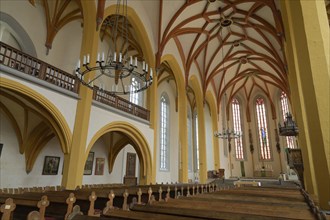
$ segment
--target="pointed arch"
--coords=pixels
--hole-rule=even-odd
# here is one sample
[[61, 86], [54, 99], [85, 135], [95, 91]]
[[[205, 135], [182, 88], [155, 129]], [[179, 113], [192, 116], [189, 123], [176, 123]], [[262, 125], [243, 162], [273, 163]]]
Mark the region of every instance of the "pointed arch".
[[160, 117], [159, 115], [160, 121], [159, 142], [159, 160], [160, 164], [159, 165], [159, 169], [163, 171], [169, 171], [170, 169], [170, 144], [169, 142], [170, 138], [170, 134], [169, 130], [170, 126], [170, 104], [168, 95], [165, 91], [161, 94], [160, 103]]
[[271, 160], [273, 156], [272, 155], [270, 144], [269, 125], [267, 107], [265, 99], [262, 95], [257, 95], [254, 99], [254, 107], [256, 111], [256, 124], [258, 132], [257, 133], [259, 141], [258, 140], [260, 147], [259, 146], [260, 153], [260, 160]]
[[19, 44], [21, 48], [22, 52], [26, 53], [34, 57], [37, 57], [37, 53], [34, 45], [33, 42], [26, 31], [25, 30], [16, 20], [15, 18], [14, 18], [10, 15], [4, 12], [0, 11], [0, 13], [1, 21], [5, 22], [12, 30], [11, 33], [15, 38]]
[[47, 98], [30, 88], [24, 85], [6, 78], [2, 78], [0, 81], [0, 88], [4, 88], [9, 90], [28, 99], [37, 104], [36, 108], [41, 108], [41, 112], [45, 112], [45, 117], [53, 129], [55, 134], [58, 138], [63, 153], [67, 155], [70, 151], [70, 149], [72, 138], [72, 134], [70, 129], [64, 117], [54, 104], [50, 102]]
[[25, 154], [26, 162], [26, 172], [29, 173], [32, 171], [35, 162], [39, 154], [42, 150], [45, 145], [53, 138], [55, 137], [55, 134], [45, 122], [42, 122], [36, 126], [30, 134], [29, 136], [30, 136], [26, 144]]
[[[167, 54], [161, 57], [161, 62], [167, 62], [173, 72], [174, 77], [177, 85], [178, 91], [178, 103], [179, 123], [178, 121], [179, 127], [179, 141], [181, 148], [181, 160], [182, 168], [179, 172], [179, 180], [182, 182], [188, 182], [188, 133], [186, 125], [187, 125], [187, 102], [186, 89], [184, 77], [180, 66], [174, 56], [170, 54]], [[153, 156], [156, 156], [155, 151]]]
[[[85, 153], [85, 162], [89, 152], [97, 140], [103, 135], [109, 132], [117, 131], [122, 133], [126, 135], [134, 144], [132, 145], [138, 155], [140, 163], [140, 170], [141, 168], [140, 177], [140, 184], [149, 184], [152, 180], [152, 162], [150, 148], [146, 139], [140, 131], [136, 127], [131, 124], [127, 122], [121, 121], [117, 121], [106, 125], [99, 130], [95, 134], [88, 145], [87, 149]], [[119, 148], [115, 151], [119, 152]], [[121, 145], [122, 147], [125, 145]]]
[[192, 75], [189, 80], [189, 85], [193, 88], [196, 99], [196, 102], [198, 118], [198, 132], [199, 136], [198, 140], [199, 144], [199, 165], [200, 181], [201, 183], [205, 183], [207, 179], [207, 169], [206, 146], [205, 129], [204, 108], [204, 104], [203, 93], [202, 88], [198, 79], [196, 75]]

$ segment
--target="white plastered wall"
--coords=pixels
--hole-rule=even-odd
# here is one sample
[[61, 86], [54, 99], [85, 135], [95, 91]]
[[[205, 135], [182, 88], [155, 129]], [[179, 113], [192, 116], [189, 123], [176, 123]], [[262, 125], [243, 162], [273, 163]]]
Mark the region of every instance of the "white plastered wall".
[[[125, 146], [118, 154], [115, 161], [112, 172], [110, 174], [109, 172], [108, 155], [109, 149], [107, 149], [102, 139], [99, 139], [93, 146], [90, 152], [94, 152], [94, 158], [93, 162], [92, 175], [83, 175], [83, 184], [100, 184], [119, 183], [123, 183], [123, 179], [125, 175], [126, 171], [126, 165], [127, 153], [136, 153], [135, 149], [130, 145]], [[103, 175], [95, 175], [96, 158], [104, 158], [105, 162]], [[137, 178], [137, 182], [139, 182], [139, 174], [140, 170], [139, 159], [136, 155], [136, 170], [135, 175], [138, 179]]]
[[[0, 114], [1, 123], [0, 124], [0, 141], [3, 145], [3, 148], [0, 160], [0, 188], [36, 187], [43, 186], [52, 186], [61, 185], [63, 164], [64, 156], [62, 152], [57, 138], [55, 137], [49, 141], [39, 154], [36, 160], [32, 170], [29, 174], [26, 173], [25, 168], [25, 155], [19, 153], [18, 143], [13, 129], [6, 115]], [[103, 143], [102, 139], [99, 139], [95, 144], [91, 151], [94, 152], [94, 157], [92, 175], [83, 175], [83, 184], [119, 183], [123, 183], [123, 178], [126, 171], [126, 156], [128, 152], [133, 153], [137, 153], [131, 145], [128, 145], [121, 150], [115, 160], [114, 167], [112, 173], [109, 173], [107, 156], [108, 158], [108, 151]], [[45, 156], [52, 156], [60, 158], [57, 175], [42, 175], [43, 168], [44, 164]], [[105, 158], [104, 175], [95, 175], [96, 158]], [[137, 156], [136, 165], [136, 176], [139, 180], [140, 165], [139, 164], [139, 159]]]
[[79, 57], [82, 37], [82, 31], [81, 22], [77, 20], [71, 22], [65, 25], [56, 35], [53, 42], [52, 49], [48, 50], [50, 54], [46, 55], [47, 48], [45, 47], [47, 31], [46, 26], [46, 20], [43, 7], [41, 4], [37, 3], [35, 7], [28, 2], [30, 1], [0, 1], [0, 10], [12, 16], [25, 30], [31, 39], [35, 47], [38, 56], [37, 58], [71, 74], [73, 74], [75, 68]]
[[150, 146], [153, 146], [153, 129], [146, 123], [139, 122], [124, 115], [118, 114], [111, 111], [109, 107], [103, 105], [101, 105], [105, 107], [101, 107], [95, 106], [93, 103], [91, 110], [89, 128], [87, 139], [86, 144], [87, 142], [87, 147], [91, 140], [98, 131], [105, 126], [113, 122], [126, 122], [134, 126], [141, 134], [144, 138], [148, 144], [151, 156], [153, 155], [153, 148]]
[[[21, 84], [27, 86], [46, 99], [56, 107], [62, 115], [67, 123], [71, 131], [72, 133], [73, 131], [74, 123], [76, 111], [77, 103], [77, 98], [71, 97], [67, 95], [61, 93], [37, 84], [14, 76], [8, 73], [0, 71], [1, 77], [9, 79], [13, 81], [19, 82]], [[15, 71], [17, 70], [12, 70]]]
[[[162, 171], [158, 168], [160, 168], [160, 161], [159, 142], [157, 140], [158, 145], [156, 155], [156, 183], [167, 182], [178, 182], [179, 160], [180, 162], [179, 147], [180, 147], [178, 133], [179, 135], [179, 124], [178, 112], [175, 111], [175, 90], [171, 87], [169, 83], [164, 82], [158, 86], [158, 90], [157, 92], [158, 96], [157, 100], [157, 104], [160, 105], [160, 98], [165, 90], [169, 99], [170, 111], [169, 115], [170, 117], [170, 135], [169, 133], [170, 138], [169, 142], [170, 146], [170, 150], [169, 151], [170, 155], [169, 160], [169, 171]], [[160, 113], [157, 111], [157, 117], [160, 118]], [[159, 132], [156, 138], [159, 140]], [[158, 133], [160, 130], [160, 128], [158, 128]], [[159, 127], [159, 122], [158, 125]]]
[[[6, 115], [0, 113], [0, 117], [1, 121], [0, 126], [0, 142], [3, 146], [0, 162], [0, 188], [34, 187], [35, 186], [55, 186], [61, 184], [63, 163], [63, 158], [64, 156], [61, 150], [60, 145], [57, 138], [55, 137], [49, 141], [39, 154], [34, 164], [32, 171], [28, 174], [26, 173], [25, 164], [25, 155], [19, 153], [18, 142], [14, 131]], [[57, 175], [42, 175], [43, 168], [45, 156], [51, 156], [60, 157], [60, 161]]]

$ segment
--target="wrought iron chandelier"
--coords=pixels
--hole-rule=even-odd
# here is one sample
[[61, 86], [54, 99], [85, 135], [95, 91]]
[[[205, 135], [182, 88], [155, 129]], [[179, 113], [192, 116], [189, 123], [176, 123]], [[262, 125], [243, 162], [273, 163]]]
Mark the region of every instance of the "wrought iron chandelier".
[[[240, 131], [231, 130], [231, 131], [227, 128], [226, 129], [225, 124], [223, 121], [224, 127], [222, 132], [218, 132], [216, 131], [214, 132], [214, 136], [222, 139], [226, 139], [229, 141], [229, 145], [231, 139], [234, 139], [242, 137], [243, 133]], [[223, 62], [222, 65], [223, 73], [224, 75], [226, 71], [225, 72], [224, 48], [222, 48], [222, 58]], [[221, 23], [221, 30], [220, 35], [221, 33], [221, 39], [223, 40], [222, 32], [222, 28], [230, 26], [231, 25], [222, 25]], [[227, 102], [227, 95], [225, 92], [224, 97], [225, 104]], [[226, 86], [225, 74], [224, 77], [224, 89]], [[224, 108], [225, 116], [225, 122], [226, 120], [226, 113]], [[229, 127], [228, 125], [226, 126]], [[223, 105], [225, 106], [227, 105]]]
[[293, 121], [291, 113], [287, 112], [289, 113], [286, 113], [286, 121], [285, 119], [284, 123], [282, 127], [280, 123], [279, 124], [279, 132], [280, 136], [297, 136], [299, 134], [299, 130], [295, 122], [296, 121]]
[[110, 32], [109, 50], [107, 54], [103, 53], [98, 53], [95, 65], [90, 65], [90, 55], [88, 54], [83, 57], [82, 68], [81, 63], [79, 59], [76, 68], [76, 74], [77, 78], [83, 85], [93, 89], [98, 89], [102, 91], [107, 91], [115, 95], [122, 95], [144, 91], [152, 85], [153, 77], [153, 71], [144, 60], [144, 58], [129, 56], [129, 50], [131, 51], [132, 47], [129, 43], [128, 37], [130, 32], [129, 32], [127, 16], [127, 0], [123, 0], [121, 4], [121, 0], [117, 0], [116, 11], [114, 15], [109, 17], [104, 21], [107, 28], [109, 28]]
[[[230, 130], [224, 126], [223, 131], [221, 132], [214, 132], [214, 136], [222, 139], [227, 139], [229, 142], [232, 138], [233, 139], [239, 138], [243, 136], [243, 132], [241, 131]], [[227, 100], [226, 101], [227, 96], [225, 92], [225, 94], [225, 103]], [[226, 120], [226, 112], [225, 114], [225, 122]], [[227, 127], [229, 127], [228, 124]], [[224, 122], [223, 124], [225, 124]]]
[[243, 133], [239, 131], [239, 132], [232, 130], [226, 129], [224, 128], [222, 132], [214, 132], [214, 136], [222, 139], [234, 139], [242, 137]]

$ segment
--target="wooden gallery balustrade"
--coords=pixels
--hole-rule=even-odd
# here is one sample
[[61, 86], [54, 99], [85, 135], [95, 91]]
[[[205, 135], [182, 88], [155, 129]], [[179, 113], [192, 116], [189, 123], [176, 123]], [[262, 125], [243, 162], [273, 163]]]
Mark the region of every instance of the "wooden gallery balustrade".
[[[8, 45], [0, 41], [0, 71], [2, 65], [12, 68], [17, 70], [23, 74], [26, 74], [34, 77], [75, 93], [78, 93], [79, 89], [79, 82], [76, 78], [76, 76], [61, 70], [51, 65], [31, 56]], [[103, 91], [99, 90], [97, 86], [94, 87], [93, 96], [94, 100], [110, 106], [117, 109], [149, 121], [150, 119], [150, 112], [144, 108], [134, 104], [127, 100], [118, 96], [114, 95], [109, 92], [105, 90]]]

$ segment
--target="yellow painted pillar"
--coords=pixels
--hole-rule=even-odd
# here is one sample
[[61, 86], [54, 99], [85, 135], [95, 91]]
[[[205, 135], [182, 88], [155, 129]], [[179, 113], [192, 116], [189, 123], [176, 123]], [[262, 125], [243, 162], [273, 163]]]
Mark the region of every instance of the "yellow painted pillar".
[[[206, 99], [210, 107], [211, 112], [212, 124], [212, 130], [214, 131], [218, 131], [218, 119], [216, 103], [214, 97], [210, 91], [207, 91], [206, 94]], [[220, 169], [220, 163], [219, 144], [219, 138], [215, 137], [212, 133], [213, 138], [212, 141], [213, 148], [214, 164], [214, 169], [216, 170]]]
[[189, 155], [188, 148], [188, 140], [187, 119], [187, 98], [185, 88], [183, 85], [179, 85], [178, 88], [178, 99], [179, 127], [179, 147], [181, 147], [179, 174], [179, 181], [182, 183], [187, 183], [188, 181], [188, 153]]
[[197, 98], [197, 104], [198, 124], [198, 134], [199, 154], [199, 173], [200, 183], [204, 184], [205, 182], [206, 184], [207, 176], [207, 170], [206, 151], [206, 144], [205, 129], [205, 125], [204, 108], [203, 101]]
[[152, 177], [151, 179], [153, 184], [156, 182], [157, 160], [157, 154], [158, 138], [157, 140], [158, 134], [158, 117], [159, 113], [158, 108], [159, 108], [159, 104], [157, 101], [157, 90], [158, 78], [156, 72], [153, 77], [153, 83], [151, 87], [150, 89], [149, 87], [149, 93], [148, 97], [151, 100], [147, 103], [150, 103], [149, 110], [150, 108], [150, 125], [154, 130], [154, 144], [153, 149], [152, 168], [153, 166]]
[[308, 192], [314, 194], [318, 197], [321, 209], [330, 210], [330, 203], [329, 142], [329, 80], [330, 76], [329, 69], [329, 28], [324, 1], [310, 0], [311, 1], [298, 0], [296, 1], [281, 1], [282, 5], [282, 12], [285, 29], [286, 45], [286, 53], [288, 60], [289, 73], [288, 71], [293, 111], [296, 120], [300, 131], [298, 138], [300, 148], [302, 149], [304, 164], [305, 185]]
[[[92, 99], [93, 91], [85, 86], [80, 86], [79, 95], [80, 98], [77, 105], [76, 115], [73, 133], [72, 143], [71, 150], [69, 154], [65, 155], [64, 164], [64, 169], [63, 173], [62, 184], [66, 189], [74, 189], [82, 184], [83, 173], [85, 162], [87, 158], [86, 145], [89, 123]], [[96, 20], [89, 18], [96, 17], [96, 12], [95, 3], [87, 1], [82, 1], [82, 5], [84, 10], [84, 19], [83, 36], [81, 52], [81, 60], [82, 60], [83, 55], [90, 54], [90, 63], [95, 63], [96, 59], [98, 44], [98, 39], [99, 35], [96, 29]]]
[[170, 66], [174, 74], [177, 85], [178, 93], [178, 112], [179, 118], [178, 122], [179, 126], [179, 141], [180, 153], [179, 176], [179, 182], [183, 183], [187, 183], [188, 181], [188, 141], [187, 118], [187, 99], [185, 87], [184, 75], [182, 72], [181, 68], [174, 57], [174, 56], [168, 54], [161, 57], [161, 63], [167, 61]]
[[195, 94], [197, 110], [198, 120], [198, 136], [199, 156], [199, 180], [201, 184], [206, 183], [207, 179], [207, 171], [206, 150], [206, 142], [205, 127], [204, 106], [202, 91], [199, 85], [198, 78], [194, 75], [193, 75], [190, 80]]

